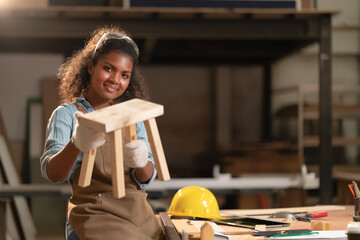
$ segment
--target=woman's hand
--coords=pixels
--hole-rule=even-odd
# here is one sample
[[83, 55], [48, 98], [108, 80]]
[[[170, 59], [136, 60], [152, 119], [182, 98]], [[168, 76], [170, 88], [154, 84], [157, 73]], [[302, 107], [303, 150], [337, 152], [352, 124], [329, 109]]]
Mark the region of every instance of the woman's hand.
[[124, 147], [124, 161], [125, 167], [130, 168], [142, 168], [146, 166], [148, 162], [148, 148], [145, 142], [138, 140], [134, 141], [132, 141], [125, 144]]
[[[75, 130], [72, 137], [73, 141], [74, 144], [76, 148], [83, 152], [87, 152], [91, 150], [91, 149], [95, 149], [105, 143], [105, 133], [101, 131], [98, 131], [94, 129], [81, 125], [77, 122], [75, 126]], [[84, 114], [78, 111], [74, 113], [74, 115], [77, 119], [83, 115]]]

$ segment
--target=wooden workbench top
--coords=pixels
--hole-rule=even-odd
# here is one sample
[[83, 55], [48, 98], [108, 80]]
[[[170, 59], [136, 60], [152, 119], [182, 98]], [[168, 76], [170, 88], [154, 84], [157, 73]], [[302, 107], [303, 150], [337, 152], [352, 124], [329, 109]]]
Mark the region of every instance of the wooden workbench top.
[[[310, 212], [308, 213], [323, 211], [327, 211], [329, 216], [317, 219], [317, 221], [331, 222], [332, 228], [329, 230], [346, 230], [348, 224], [353, 221], [352, 217], [354, 208], [353, 206], [323, 205], [321, 206], [302, 207], [296, 208], [270, 209], [242, 210], [222, 210], [221, 213], [223, 216], [252, 214], [256, 215], [260, 213], [269, 214], [278, 211], [287, 211], [295, 213], [298, 212]], [[254, 238], [248, 233], [252, 233], [247, 229], [242, 229], [242, 228], [226, 226], [224, 230], [226, 234], [230, 235], [235, 239], [264, 239], [262, 238]], [[290, 227], [278, 229], [276, 228], [267, 229], [270, 230], [275, 230], [298, 229], [311, 229], [311, 223], [307, 222], [282, 219], [275, 219], [273, 220], [287, 221], [291, 223]], [[172, 221], [174, 225], [177, 230], [182, 229], [186, 224], [178, 219], [173, 219]], [[195, 227], [191, 225], [191, 228], [187, 228], [188, 232], [192, 233], [192, 237], [189, 239], [198, 239], [200, 232], [194, 232]], [[269, 217], [264, 215], [262, 216], [257, 216], [255, 217], [267, 218]], [[225, 226], [218, 225], [222, 228]]]
[[[331, 205], [320, 205], [318, 206], [303, 207], [293, 208], [286, 208], [270, 209], [248, 210], [222, 210], [220, 215], [224, 216], [233, 214], [236, 215], [254, 215], [263, 213], [264, 214], [269, 214], [280, 211], [286, 211], [295, 213], [299, 213], [301, 216], [301, 212], [307, 212], [311, 213], [313, 212], [328, 211], [328, 216], [323, 218], [315, 219], [321, 221], [332, 222], [332, 230], [344, 230], [347, 228], [347, 224], [352, 221], [352, 215], [355, 206], [349, 205], [345, 206]], [[309, 229], [311, 228], [311, 224], [307, 222], [299, 221], [291, 221], [291, 225], [290, 229], [301, 229], [305, 228]], [[262, 216], [266, 218], [268, 216]]]
[[[352, 217], [354, 208], [353, 206], [343, 206], [346, 208], [343, 210], [328, 211], [328, 216], [323, 218], [319, 218], [319, 221], [324, 221], [333, 223], [332, 224], [332, 230], [346, 230], [347, 228], [348, 223], [352, 222], [353, 221]], [[309, 228], [310, 230], [311, 226], [310, 223], [299, 221], [293, 221], [291, 225], [291, 229], [296, 229]]]

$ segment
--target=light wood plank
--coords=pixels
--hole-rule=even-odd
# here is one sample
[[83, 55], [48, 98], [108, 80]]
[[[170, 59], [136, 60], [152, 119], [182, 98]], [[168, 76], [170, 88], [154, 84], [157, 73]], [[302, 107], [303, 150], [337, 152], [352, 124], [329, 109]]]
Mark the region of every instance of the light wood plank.
[[158, 178], [161, 180], [165, 181], [170, 180], [170, 175], [168, 169], [166, 160], [161, 141], [156, 122], [154, 118], [144, 121], [152, 151], [155, 163], [158, 173]]
[[122, 131], [123, 130], [119, 129], [110, 133], [109, 132], [110, 138], [110, 153], [111, 157], [112, 173], [112, 177], [113, 191], [114, 197], [119, 198], [121, 198], [125, 196], [125, 186], [124, 173], [123, 158], [122, 137]]
[[164, 114], [164, 109], [162, 105], [157, 104], [142, 100], [138, 99], [134, 99], [121, 103], [105, 108], [86, 114], [78, 118], [79, 123], [88, 127], [100, 130], [108, 133], [121, 128], [152, 118], [159, 116]]
[[91, 182], [91, 180], [94, 164], [95, 163], [96, 149], [92, 149], [92, 150], [88, 152], [84, 152], [79, 179], [79, 183], [78, 181], [79, 186], [84, 187], [89, 186]]
[[[10, 201], [6, 206], [6, 228], [7, 240], [20, 239], [21, 239], [20, 234], [20, 232], [18, 228], [17, 223], [15, 219], [15, 212], [14, 214]], [[11, 235], [11, 239], [10, 237]]]

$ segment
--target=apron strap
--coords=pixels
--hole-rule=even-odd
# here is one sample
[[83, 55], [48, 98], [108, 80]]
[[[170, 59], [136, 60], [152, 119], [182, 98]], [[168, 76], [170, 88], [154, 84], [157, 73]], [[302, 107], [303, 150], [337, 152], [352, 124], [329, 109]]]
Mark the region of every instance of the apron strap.
[[74, 104], [77, 108], [78, 110], [84, 114], [86, 113], [83, 107], [81, 107], [78, 103], [74, 101], [74, 102], [71, 103]]

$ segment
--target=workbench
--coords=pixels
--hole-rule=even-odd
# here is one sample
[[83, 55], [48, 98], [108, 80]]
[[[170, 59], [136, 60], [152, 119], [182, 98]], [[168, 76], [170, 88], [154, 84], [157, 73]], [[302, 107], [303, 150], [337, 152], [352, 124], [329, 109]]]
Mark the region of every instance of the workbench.
[[200, 186], [208, 189], [214, 193], [226, 196], [226, 203], [228, 208], [235, 208], [239, 207], [238, 200], [237, 200], [240, 195], [244, 193], [266, 193], [271, 195], [271, 207], [275, 207], [278, 199], [278, 194], [287, 189], [302, 189], [307, 190], [319, 188], [319, 178], [313, 173], [293, 173], [291, 174], [245, 174], [238, 177], [231, 177], [227, 174], [216, 174], [211, 178], [174, 178], [169, 181], [165, 181], [154, 180], [146, 189], [150, 198], [163, 198], [167, 196], [171, 196], [181, 188], [189, 186]]
[[[222, 216], [227, 217], [225, 216], [235, 215], [239, 216], [246, 215], [257, 215], [260, 213], [264, 214], [263, 218], [267, 218], [266, 214], [269, 214], [280, 211], [301, 212], [306, 212], [327, 211], [329, 216], [321, 218], [315, 220], [318, 221], [331, 222], [332, 228], [329, 230], [333, 231], [338, 230], [345, 231], [348, 223], [352, 222], [353, 206], [347, 205], [336, 206], [334, 205], [319, 205], [319, 206], [292, 208], [264, 209], [262, 210], [257, 209], [251, 210], [221, 210], [220, 212]], [[181, 236], [176, 229], [175, 225], [173, 223], [177, 221], [172, 219], [166, 214], [162, 213], [160, 215], [160, 220], [165, 231], [166, 237], [167, 240], [180, 240]], [[291, 224], [290, 227], [280, 228], [268, 228], [265, 230], [278, 230], [301, 229], [311, 229], [311, 223], [308, 222], [288, 220]], [[243, 239], [247, 236], [250, 236], [250, 234], [245, 234], [241, 233], [243, 234], [229, 235], [235, 239]], [[234, 227], [225, 226], [227, 227], [225, 228], [227, 232], [236, 231]], [[283, 219], [276, 219], [282, 221], [286, 221]], [[189, 238], [192, 239], [198, 239], [196, 238]], [[236, 229], [242, 229], [241, 227]]]
[[159, 192], [176, 191], [187, 186], [200, 186], [213, 191], [242, 190], [282, 190], [290, 188], [313, 189], [318, 189], [319, 185], [319, 179], [311, 174], [304, 177], [300, 174], [247, 174], [243, 176], [233, 178], [229, 177], [197, 178], [179, 178], [171, 179], [171, 181], [165, 182], [156, 180], [149, 185], [146, 190], [148, 192], [161, 191]]

